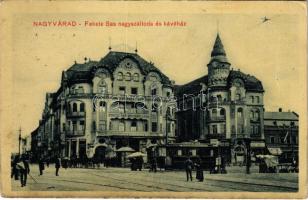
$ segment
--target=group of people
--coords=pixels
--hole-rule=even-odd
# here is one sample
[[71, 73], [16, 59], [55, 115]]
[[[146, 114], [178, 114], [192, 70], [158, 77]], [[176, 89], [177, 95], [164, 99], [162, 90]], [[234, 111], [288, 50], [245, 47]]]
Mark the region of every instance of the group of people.
[[[11, 178], [13, 178], [16, 180], [20, 180], [21, 186], [22, 187], [26, 186], [28, 176], [32, 176], [30, 174], [30, 167], [29, 156], [24, 155], [20, 156], [21, 155], [14, 155], [16, 156], [12, 157], [11, 164]], [[50, 160], [48, 158], [48, 160], [41, 158], [40, 158], [38, 162], [39, 170], [39, 176], [42, 176], [45, 169], [45, 162], [48, 168]], [[58, 176], [59, 176], [59, 170], [61, 166], [61, 161], [60, 157], [56, 156], [54, 159], [55, 167], [55, 175]]]
[[185, 162], [185, 166], [186, 174], [187, 181], [191, 181], [193, 180], [192, 177], [192, 171], [195, 166], [196, 170], [196, 179], [201, 182], [203, 182], [204, 179], [203, 170], [201, 163], [201, 159], [199, 157], [195, 163], [193, 163], [193, 162], [190, 158], [189, 156]]

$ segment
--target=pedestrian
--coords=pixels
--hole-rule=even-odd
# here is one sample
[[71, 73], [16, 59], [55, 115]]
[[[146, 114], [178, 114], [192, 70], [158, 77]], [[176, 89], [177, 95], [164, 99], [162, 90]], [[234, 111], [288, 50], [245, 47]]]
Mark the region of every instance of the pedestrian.
[[189, 156], [185, 162], [185, 166], [187, 181], [189, 181], [189, 177], [192, 182], [192, 173], [193, 163], [191, 159], [190, 158]]
[[156, 173], [157, 171], [157, 161], [156, 157], [153, 157], [151, 160], [151, 166], [150, 171], [152, 171]]
[[11, 172], [11, 178], [15, 177], [13, 178], [16, 180], [20, 179], [19, 178], [18, 175], [18, 171], [16, 166], [18, 162], [18, 158], [19, 159], [17, 155], [15, 156], [14, 156], [13, 160], [11, 162], [12, 171]]
[[21, 186], [22, 187], [26, 186], [27, 180], [27, 176], [30, 172], [29, 164], [26, 158], [24, 157], [21, 159], [20, 159], [16, 166], [17, 170], [19, 171]]
[[48, 156], [46, 159], [46, 164], [47, 168], [49, 168], [50, 158]]
[[199, 182], [203, 182], [204, 178], [203, 170], [202, 167], [201, 162], [202, 162], [200, 158], [200, 156], [197, 160], [196, 164], [195, 162], [196, 172], [196, 178]]
[[45, 168], [44, 167], [44, 163], [43, 158], [40, 158], [39, 161], [39, 170], [40, 174], [38, 175], [43, 175], [43, 171]]
[[55, 163], [55, 167], [56, 171], [55, 175], [58, 176], [60, 175], [57, 173], [59, 173], [59, 169], [61, 165], [61, 160], [59, 156], [56, 156]]

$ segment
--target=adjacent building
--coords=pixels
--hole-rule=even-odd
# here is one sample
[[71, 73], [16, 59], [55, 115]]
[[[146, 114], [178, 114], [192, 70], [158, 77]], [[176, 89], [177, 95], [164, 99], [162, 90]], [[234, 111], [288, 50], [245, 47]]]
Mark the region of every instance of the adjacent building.
[[172, 81], [157, 68], [152, 62], [148, 62], [136, 53], [111, 51], [99, 61], [93, 61], [86, 59], [84, 63], [75, 63], [67, 70], [62, 72], [61, 85], [57, 92], [53, 93], [47, 93], [42, 118], [39, 123], [39, 127], [31, 134], [35, 139], [32, 141], [37, 144], [34, 150], [43, 156], [53, 156], [58, 154], [64, 157], [82, 157], [86, 156], [89, 158], [96, 156], [102, 157], [109, 156], [115, 156], [118, 149], [122, 147], [129, 147], [136, 151], [146, 152], [146, 146], [154, 144], [162, 144], [174, 141], [175, 134], [175, 101], [173, 101], [173, 86]]
[[280, 162], [285, 163], [283, 162], [291, 163], [294, 161], [298, 162], [298, 145], [299, 137], [298, 132], [299, 134], [298, 123], [299, 117], [297, 113], [289, 111], [285, 112], [280, 108], [278, 112], [264, 112], [264, 131], [266, 142], [268, 149], [271, 154], [279, 156]]
[[177, 137], [179, 142], [197, 140], [206, 143], [217, 143], [224, 146], [230, 146], [224, 154], [228, 157], [229, 162], [243, 162], [247, 146], [251, 147], [252, 153], [259, 153], [263, 152], [265, 147], [263, 123], [264, 106], [263, 102], [264, 90], [261, 81], [252, 75], [246, 74], [238, 70], [233, 70], [230, 62], [228, 61], [224, 46], [218, 33], [211, 54], [211, 58], [207, 66], [208, 74], [203, 76], [184, 85], [179, 85], [175, 87], [178, 106], [177, 117]]

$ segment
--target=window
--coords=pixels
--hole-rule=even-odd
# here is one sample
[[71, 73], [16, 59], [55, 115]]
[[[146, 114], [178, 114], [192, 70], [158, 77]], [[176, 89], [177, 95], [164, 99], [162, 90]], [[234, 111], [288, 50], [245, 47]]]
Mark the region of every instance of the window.
[[101, 82], [98, 86], [98, 90], [97, 88], [99, 94], [107, 94], [107, 84], [105, 82]]
[[217, 117], [217, 111], [218, 110], [214, 109], [212, 111], [212, 117]]
[[241, 95], [240, 94], [236, 94], [236, 96], [235, 100], [238, 100], [236, 101], [241, 100]]
[[73, 103], [73, 112], [77, 112], [77, 103]]
[[259, 120], [260, 116], [260, 114], [258, 110], [255, 112], [255, 119], [258, 120]]
[[251, 103], [254, 103], [254, 96], [251, 96], [250, 99], [251, 99]]
[[96, 122], [94, 120], [92, 123], [92, 129], [95, 133], [96, 129]]
[[151, 91], [151, 95], [153, 96], [157, 95], [157, 89], [155, 88], [154, 87]]
[[131, 89], [131, 94], [133, 95], [137, 95], [138, 93], [138, 88], [134, 88], [136, 87], [132, 88]]
[[213, 134], [217, 134], [217, 125], [213, 125], [212, 128], [212, 132]]
[[250, 111], [250, 119], [254, 119], [254, 112], [252, 111]]
[[166, 95], [168, 97], [170, 97], [170, 92], [167, 92]]
[[254, 133], [255, 129], [254, 131], [254, 126], [252, 124], [250, 127], [250, 134], [252, 135], [256, 134]]
[[144, 131], [147, 132], [148, 130], [148, 122], [145, 122], [144, 125]]
[[157, 132], [157, 123], [156, 122], [152, 122], [152, 132]]
[[256, 125], [255, 128], [255, 134], [258, 135], [259, 135], [259, 125]]
[[102, 101], [100, 101], [99, 104], [99, 111], [105, 112], [106, 110], [106, 103]]
[[124, 107], [124, 105], [123, 104], [119, 104], [119, 111], [120, 113], [124, 113], [125, 112]]
[[270, 143], [273, 144], [275, 143], [275, 139], [274, 136], [270, 136]]
[[131, 81], [131, 73], [127, 72], [125, 75], [125, 80], [127, 81]]
[[131, 131], [137, 131], [137, 122], [136, 121], [132, 121], [131, 124]]
[[273, 121], [273, 125], [276, 126], [277, 126], [277, 121]]
[[152, 104], [152, 113], [158, 113], [158, 105], [156, 104]]
[[119, 124], [119, 131], [125, 131], [125, 126], [124, 121], [120, 121]]
[[66, 131], [66, 124], [64, 123], [63, 122], [62, 127], [63, 132]]
[[119, 93], [122, 95], [124, 95], [126, 91], [125, 92], [125, 87], [121, 86], [120, 88], [119, 86]]
[[221, 95], [217, 95], [217, 100], [218, 102], [222, 102], [222, 96]]
[[82, 86], [78, 86], [77, 93], [81, 94], [84, 93], [84, 88]]
[[96, 104], [94, 100], [93, 105], [93, 112], [96, 112], [96, 105], [94, 104]]
[[220, 132], [221, 133], [225, 134], [226, 130], [226, 124], [221, 124], [220, 129], [221, 129]]
[[223, 108], [220, 109], [220, 114], [221, 116], [225, 116], [225, 109]]
[[123, 79], [123, 73], [122, 72], [118, 72], [117, 79], [118, 81], [122, 81]]
[[84, 125], [84, 121], [79, 121], [79, 129], [80, 131], [84, 131], [85, 126]]
[[82, 103], [80, 105], [80, 112], [84, 112], [85, 110], [85, 105], [86, 104]]
[[256, 103], [260, 103], [260, 97], [258, 96], [256, 96]]
[[242, 118], [243, 113], [243, 109], [242, 108], [238, 108], [237, 112], [237, 116], [238, 118]]
[[106, 121], [104, 120], [100, 120], [99, 123], [99, 130], [101, 131], [105, 131], [106, 129]]
[[72, 121], [73, 127], [73, 131], [74, 133], [77, 129], [77, 121]]
[[139, 81], [139, 74], [137, 73], [135, 73], [133, 77], [133, 80], [137, 82]]
[[296, 136], [292, 136], [292, 144], [297, 144], [297, 137]]

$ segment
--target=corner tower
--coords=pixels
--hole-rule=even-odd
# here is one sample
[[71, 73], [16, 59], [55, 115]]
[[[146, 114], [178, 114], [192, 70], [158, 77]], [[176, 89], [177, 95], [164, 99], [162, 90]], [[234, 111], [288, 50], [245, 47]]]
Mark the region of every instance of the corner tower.
[[217, 34], [213, 49], [211, 53], [211, 59], [208, 65], [208, 73], [209, 87], [222, 86], [226, 86], [227, 84], [227, 80], [230, 70], [230, 64], [227, 59], [223, 44], [222, 43], [219, 34]]

